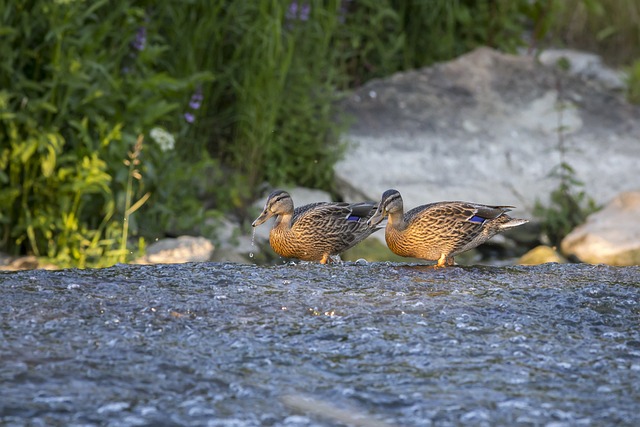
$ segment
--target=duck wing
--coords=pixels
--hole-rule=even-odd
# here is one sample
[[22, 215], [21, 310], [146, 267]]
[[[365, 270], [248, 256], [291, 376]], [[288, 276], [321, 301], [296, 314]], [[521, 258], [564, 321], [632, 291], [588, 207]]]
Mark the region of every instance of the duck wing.
[[465, 202], [454, 201], [450, 202], [440, 202], [423, 205], [415, 208], [409, 211], [405, 214], [405, 220], [409, 223], [417, 220], [422, 221], [428, 221], [434, 224], [442, 224], [451, 223], [459, 221], [482, 225], [487, 221], [495, 219], [510, 211], [514, 206], [494, 206]]
[[354, 203], [354, 204], [339, 202], [319, 202], [310, 205], [306, 205], [295, 209], [292, 228], [298, 232], [317, 235], [321, 240], [330, 241], [336, 252], [341, 252], [350, 248], [378, 229], [378, 227], [370, 227], [367, 222], [377, 207], [375, 203], [371, 202]]

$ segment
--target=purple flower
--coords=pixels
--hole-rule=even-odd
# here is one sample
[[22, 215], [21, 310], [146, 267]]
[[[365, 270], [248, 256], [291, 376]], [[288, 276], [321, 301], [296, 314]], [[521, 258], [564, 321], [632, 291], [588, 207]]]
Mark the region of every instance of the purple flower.
[[142, 51], [145, 49], [146, 45], [146, 35], [147, 37], [146, 27], [142, 26], [144, 27], [139, 27], [138, 31], [137, 31], [135, 40], [132, 43], [133, 48], [138, 51]]
[[194, 110], [198, 110], [200, 107], [203, 100], [203, 96], [201, 87], [198, 87], [192, 96], [189, 103], [189, 107]]
[[183, 116], [185, 120], [189, 123], [193, 123], [195, 120], [195, 115], [192, 113], [201, 107], [204, 98], [201, 86], [198, 86], [194, 92], [191, 97], [188, 105], [191, 111], [187, 111]]
[[192, 97], [189, 103], [189, 107], [194, 110], [196, 110], [200, 108], [202, 98]]
[[308, 3], [304, 3], [300, 7], [297, 1], [293, 1], [290, 5], [286, 15], [287, 20], [295, 20], [297, 19], [301, 21], [308, 21], [310, 15], [311, 7]]
[[346, 20], [346, 17], [349, 13], [349, 9], [351, 1], [352, 0], [342, 0], [340, 6], [338, 20], [341, 24], [344, 24]]

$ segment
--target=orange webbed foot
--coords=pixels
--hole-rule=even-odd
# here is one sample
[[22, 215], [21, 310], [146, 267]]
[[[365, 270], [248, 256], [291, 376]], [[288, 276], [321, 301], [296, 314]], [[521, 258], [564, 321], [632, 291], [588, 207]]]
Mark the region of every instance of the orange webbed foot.
[[454, 264], [454, 258], [445, 254], [442, 254], [437, 263], [434, 267], [437, 268], [443, 268], [449, 266], [453, 266]]

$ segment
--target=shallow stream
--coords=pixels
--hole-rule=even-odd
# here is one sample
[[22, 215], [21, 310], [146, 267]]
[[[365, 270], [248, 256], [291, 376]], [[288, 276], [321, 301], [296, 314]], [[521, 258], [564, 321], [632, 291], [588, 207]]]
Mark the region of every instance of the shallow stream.
[[529, 267], [458, 267], [435, 269], [420, 265], [384, 263], [344, 263], [340, 265], [289, 264], [272, 267], [205, 263], [197, 264], [140, 266], [122, 265], [100, 270], [28, 271], [0, 274], [0, 425], [13, 426], [297, 426], [640, 426], [640, 267], [613, 267], [572, 264]]

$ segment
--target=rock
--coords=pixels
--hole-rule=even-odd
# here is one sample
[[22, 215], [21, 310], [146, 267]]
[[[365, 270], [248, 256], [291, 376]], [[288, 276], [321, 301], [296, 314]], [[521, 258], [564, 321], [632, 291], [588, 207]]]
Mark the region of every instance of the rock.
[[230, 262], [246, 264], [255, 262], [251, 260], [253, 255], [260, 252], [260, 247], [254, 244], [252, 236], [252, 231], [248, 231], [237, 222], [229, 218], [215, 219], [213, 225], [216, 231], [216, 235], [214, 239], [216, 247], [212, 257], [212, 261], [219, 262]]
[[568, 261], [558, 253], [554, 248], [545, 245], [541, 245], [532, 249], [526, 253], [518, 260], [518, 264], [523, 265], [536, 265], [548, 263], [565, 263]]
[[566, 255], [572, 255], [584, 262], [595, 264], [599, 263], [622, 266], [629, 265], [640, 265], [640, 205], [640, 191], [622, 193], [614, 198], [604, 209], [589, 216], [584, 224], [580, 225], [564, 238], [561, 244], [562, 252]]
[[28, 270], [39, 269], [54, 270], [59, 269], [59, 267], [43, 261], [32, 255], [16, 257], [13, 257], [0, 253], [0, 271], [13, 271]]
[[[339, 266], [287, 264], [276, 268], [258, 266], [203, 264], [155, 266], [118, 265], [107, 269], [1, 274], [0, 345], [0, 426], [122, 425], [239, 427], [244, 426], [515, 426], [640, 426], [640, 386], [639, 267], [618, 267], [571, 264], [500, 268], [473, 267], [440, 269], [387, 262]], [[305, 408], [286, 399], [293, 394], [313, 397]], [[469, 416], [480, 411], [488, 416]], [[349, 417], [336, 417], [336, 411]]]
[[168, 264], [194, 262], [203, 262], [211, 260], [212, 255], [214, 251], [214, 246], [211, 241], [203, 237], [181, 236], [180, 237], [163, 239], [148, 246], [146, 255], [134, 261], [133, 264]]
[[[577, 172], [575, 178], [584, 182], [583, 190], [599, 204], [605, 203], [613, 193], [631, 190], [637, 185], [637, 164], [640, 157], [640, 108], [626, 103], [622, 97], [584, 79], [543, 65], [534, 58], [504, 54], [487, 48], [481, 48], [452, 61], [371, 81], [353, 93], [341, 106], [355, 121], [345, 137], [348, 147], [345, 156], [335, 167], [337, 191], [347, 200], [379, 199], [383, 191], [394, 187], [401, 192], [407, 209], [432, 201], [461, 200], [490, 204], [516, 205], [513, 215], [531, 219], [536, 200], [547, 203], [551, 192], [558, 186], [558, 179], [549, 174], [561, 161], [558, 132], [561, 125], [566, 147], [565, 161]], [[563, 108], [559, 108], [559, 96], [563, 101]]]
[[598, 83], [611, 90], [624, 90], [626, 86], [624, 73], [610, 68], [605, 65], [600, 56], [592, 53], [567, 49], [548, 49], [541, 52], [537, 59], [543, 64], [550, 67], [555, 67], [560, 60], [566, 60], [570, 73]]
[[211, 261], [218, 262], [226, 263], [247, 264], [252, 264], [255, 262], [252, 260], [260, 251], [258, 247], [254, 251], [248, 252], [243, 252], [235, 248], [216, 248], [212, 256]]

